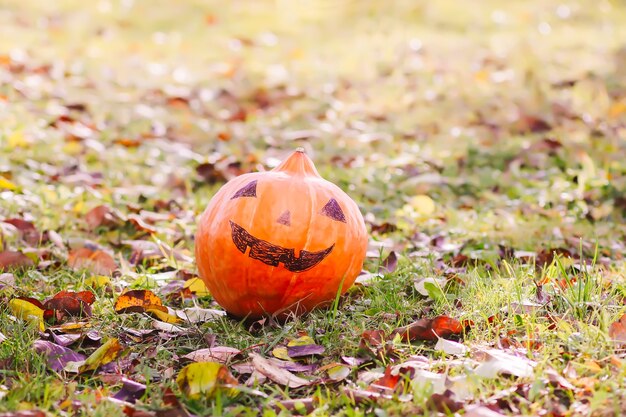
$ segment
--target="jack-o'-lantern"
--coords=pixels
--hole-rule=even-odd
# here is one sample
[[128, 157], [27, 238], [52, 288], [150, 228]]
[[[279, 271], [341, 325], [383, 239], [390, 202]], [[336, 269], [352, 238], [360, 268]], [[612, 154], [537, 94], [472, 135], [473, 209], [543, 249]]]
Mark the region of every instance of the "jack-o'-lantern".
[[272, 171], [244, 174], [230, 181], [217, 192], [200, 218], [196, 238], [196, 258], [200, 276], [217, 302], [235, 316], [253, 318], [273, 314], [302, 313], [328, 303], [351, 286], [361, 270], [367, 247], [367, 234], [363, 218], [356, 204], [339, 187], [321, 178], [309, 157], [301, 150], [297, 150]]

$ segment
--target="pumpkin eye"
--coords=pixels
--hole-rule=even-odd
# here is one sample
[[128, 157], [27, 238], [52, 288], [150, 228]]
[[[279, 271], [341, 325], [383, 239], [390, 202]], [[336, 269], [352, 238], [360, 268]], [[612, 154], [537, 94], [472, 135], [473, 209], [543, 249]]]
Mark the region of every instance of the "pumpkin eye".
[[346, 223], [346, 219], [344, 214], [340, 206], [337, 201], [332, 197], [322, 209], [321, 212], [322, 215], [332, 218], [334, 220]]
[[288, 210], [286, 210], [277, 218], [276, 222], [286, 226], [290, 226], [291, 224], [291, 218], [290, 211]]
[[231, 198], [231, 200], [236, 198], [245, 197], [256, 197], [256, 194], [257, 180], [254, 180], [238, 190]]

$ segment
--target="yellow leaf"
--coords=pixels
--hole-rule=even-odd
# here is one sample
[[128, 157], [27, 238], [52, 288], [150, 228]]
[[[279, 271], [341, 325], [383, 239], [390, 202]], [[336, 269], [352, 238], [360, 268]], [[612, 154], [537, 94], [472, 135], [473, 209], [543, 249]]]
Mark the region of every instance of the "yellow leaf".
[[185, 281], [184, 288], [189, 289], [190, 292], [200, 297], [205, 297], [211, 295], [209, 291], [202, 279], [196, 277]]
[[101, 275], [93, 275], [95, 276], [91, 276], [84, 281], [85, 286], [88, 286], [95, 289], [98, 289], [111, 285], [111, 280], [109, 277]]
[[145, 306], [145, 312], [150, 314], [163, 322], [167, 323], [174, 324], [182, 322], [182, 320], [178, 317], [169, 313], [166, 307], [158, 305], [153, 306]]
[[291, 358], [289, 357], [287, 348], [283, 346], [280, 346], [273, 349], [272, 353], [274, 357], [284, 360], [291, 361]]
[[409, 203], [412, 208], [419, 214], [427, 216], [433, 214], [435, 210], [435, 202], [429, 196], [425, 195], [417, 195], [412, 198]]
[[44, 331], [45, 329], [43, 316], [44, 312], [41, 308], [34, 304], [28, 301], [20, 299], [13, 299], [9, 301], [9, 307], [13, 315], [28, 321], [38, 323], [39, 331]]
[[71, 322], [67, 323], [64, 323], [60, 325], [51, 327], [56, 330], [60, 331], [64, 333], [79, 333], [83, 331], [83, 329], [89, 328], [91, 327], [90, 323], [86, 322]]
[[[193, 398], [197, 398], [203, 395], [207, 397], [212, 397], [220, 386], [226, 384], [233, 385], [237, 385], [237, 380], [231, 375], [226, 366], [216, 362], [198, 362], [187, 365], [183, 368], [178, 375], [176, 381], [181, 391], [188, 397]], [[227, 392], [229, 396], [234, 396], [237, 391], [231, 388]]]
[[1, 176], [0, 177], [0, 189], [6, 189], [12, 191], [17, 190], [19, 187], [15, 184], [7, 179]]
[[292, 347], [293, 346], [302, 346], [311, 345], [315, 344], [315, 342], [311, 337], [307, 336], [302, 336], [298, 338], [291, 340], [288, 344], [288, 346]]
[[85, 361], [78, 369], [79, 373], [82, 373], [88, 371], [93, 371], [104, 365], [113, 361], [118, 357], [123, 348], [118, 339], [114, 338], [109, 340], [89, 356]]

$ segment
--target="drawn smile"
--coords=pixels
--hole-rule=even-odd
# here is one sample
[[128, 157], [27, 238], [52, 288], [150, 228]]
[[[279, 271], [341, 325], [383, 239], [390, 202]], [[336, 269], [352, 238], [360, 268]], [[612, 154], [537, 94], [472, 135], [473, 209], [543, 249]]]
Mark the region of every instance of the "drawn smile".
[[278, 266], [281, 262], [286, 269], [292, 272], [301, 272], [312, 268], [322, 261], [334, 249], [334, 244], [327, 248], [316, 252], [311, 252], [304, 250], [300, 251], [300, 256], [296, 258], [294, 249], [285, 248], [255, 237], [243, 228], [234, 222], [230, 221], [233, 242], [240, 252], [245, 253], [248, 247], [250, 247], [249, 257], [260, 261], [271, 266]]

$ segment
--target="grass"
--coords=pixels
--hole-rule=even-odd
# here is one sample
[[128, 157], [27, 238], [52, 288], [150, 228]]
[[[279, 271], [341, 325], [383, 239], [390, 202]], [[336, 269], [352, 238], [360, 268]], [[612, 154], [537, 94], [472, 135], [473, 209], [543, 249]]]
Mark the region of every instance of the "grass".
[[[618, 1], [586, 2], [529, 1], [510, 4], [485, 0], [461, 9], [455, 1], [381, 3], [319, 0], [302, 7], [286, 2], [136, 2], [100, 2], [90, 7], [68, 0], [49, 4], [35, 1], [3, 2], [0, 11], [0, 177], [14, 185], [0, 189], [0, 217], [31, 220], [39, 231], [56, 231], [63, 243], [27, 244], [13, 227], [0, 228], [0, 249], [18, 250], [50, 264], [13, 272], [16, 284], [0, 286], [0, 332], [8, 338], [0, 344], [0, 412], [38, 408], [52, 415], [124, 415], [121, 406], [106, 400], [123, 386], [121, 380], [97, 373], [84, 375], [52, 372], [31, 346], [41, 335], [30, 323], [12, 317], [6, 306], [17, 295], [45, 299], [62, 290], [87, 290], [91, 272], [67, 267], [68, 249], [95, 243], [114, 254], [121, 271], [112, 275], [110, 288], [98, 288], [89, 329], [106, 339], [117, 336], [125, 345], [121, 375], [148, 385], [136, 408], [159, 415], [168, 388], [195, 415], [264, 416], [299, 414], [352, 416], [433, 415], [433, 388], [405, 370], [391, 400], [358, 399], [349, 389], [368, 388], [367, 376], [424, 355], [429, 371], [468, 378], [461, 414], [472, 404], [488, 405], [506, 415], [619, 415], [623, 413], [624, 350], [609, 334], [610, 326], [624, 314], [624, 225], [626, 89], [623, 69], [626, 8]], [[226, 317], [191, 325], [186, 336], [137, 338], [126, 329], [151, 329], [153, 319], [144, 314], [117, 315], [113, 303], [123, 288], [152, 289], [158, 293], [177, 277], [164, 280], [162, 273], [194, 272], [194, 265], [163, 256], [130, 266], [132, 251], [124, 240], [161, 241], [191, 256], [196, 219], [222, 183], [236, 173], [271, 167], [296, 146], [304, 146], [323, 176], [339, 185], [355, 199], [366, 217], [371, 243], [365, 269], [374, 273], [391, 250], [399, 254], [398, 268], [363, 285], [355, 285], [330, 308], [264, 327]], [[186, 398], [175, 382], [185, 354], [215, 343], [272, 356], [273, 348], [305, 332], [326, 350], [315, 362], [324, 365], [367, 354], [361, 343], [363, 331], [389, 332], [420, 319], [439, 315], [471, 321], [471, 329], [460, 340], [469, 350], [463, 361], [435, 349], [432, 342], [393, 340], [369, 365], [355, 366], [345, 381], [292, 389], [270, 382], [243, 387], [238, 397]], [[524, 354], [536, 363], [533, 377], [480, 378], [472, 373], [486, 347]], [[101, 203], [126, 214], [156, 211], [153, 236], [127, 222], [90, 229], [84, 215]], [[434, 300], [417, 292], [415, 281], [428, 277], [448, 279]], [[208, 296], [183, 304], [218, 309]], [[88, 355], [97, 348], [87, 343], [71, 348]], [[415, 196], [429, 196], [436, 210], [427, 209]], [[551, 249], [566, 249], [570, 255], [550, 257]], [[248, 377], [231, 370], [243, 385]], [[552, 371], [567, 381], [549, 379]], [[197, 167], [212, 166], [210, 175]]]

